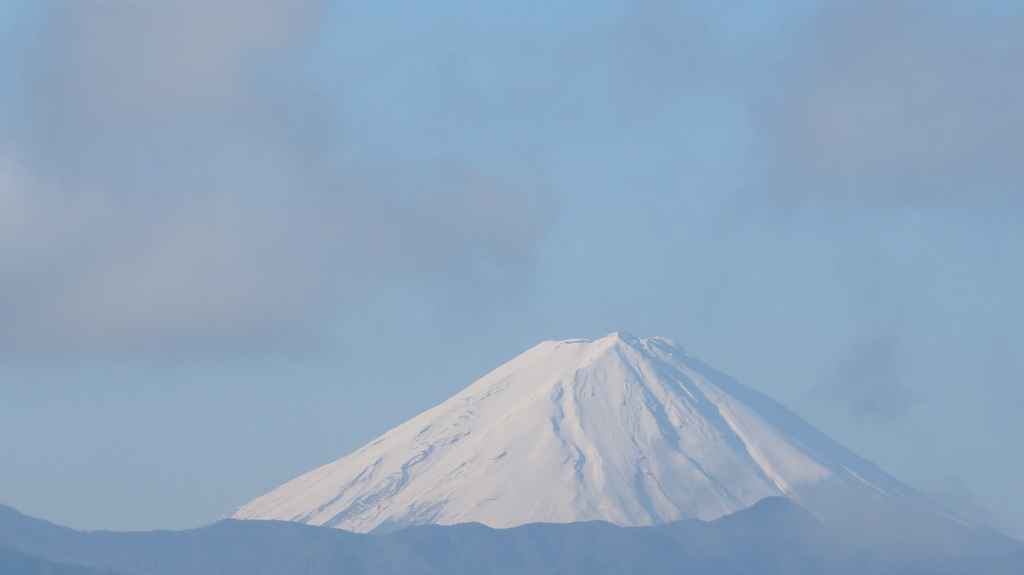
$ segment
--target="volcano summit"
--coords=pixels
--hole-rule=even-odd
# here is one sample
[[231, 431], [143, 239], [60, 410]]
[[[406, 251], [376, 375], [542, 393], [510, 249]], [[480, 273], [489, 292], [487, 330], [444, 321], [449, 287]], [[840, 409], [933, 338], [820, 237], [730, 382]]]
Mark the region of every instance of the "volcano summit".
[[275, 519], [334, 527], [357, 532], [387, 532], [411, 525], [477, 522], [498, 528], [537, 522], [561, 523], [600, 520], [620, 525], [644, 526], [689, 518], [711, 520], [748, 507], [768, 496], [788, 497], [823, 518], [868, 504], [901, 507], [951, 517], [919, 494], [829, 438], [774, 400], [701, 363], [672, 341], [614, 333], [598, 340], [545, 341], [516, 357], [446, 401], [395, 428], [346, 457], [301, 476], [237, 509], [230, 517], [238, 519]]

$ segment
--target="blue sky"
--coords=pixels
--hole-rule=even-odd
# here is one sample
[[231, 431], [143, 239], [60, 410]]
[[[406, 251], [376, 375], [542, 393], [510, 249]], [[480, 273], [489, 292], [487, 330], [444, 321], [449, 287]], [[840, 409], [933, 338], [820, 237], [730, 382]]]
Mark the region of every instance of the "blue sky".
[[969, 517], [1024, 538], [1024, 421], [1024, 69], [1024, 5], [998, 1], [578, 2], [470, 3], [195, 0], [15, 0], [0, 7], [0, 496], [0, 502], [49, 520], [83, 529], [178, 529], [201, 525], [299, 474], [339, 457], [441, 400], [541, 340], [602, 336], [615, 330], [673, 338], [703, 360], [783, 402], [834, 438], [916, 488]]

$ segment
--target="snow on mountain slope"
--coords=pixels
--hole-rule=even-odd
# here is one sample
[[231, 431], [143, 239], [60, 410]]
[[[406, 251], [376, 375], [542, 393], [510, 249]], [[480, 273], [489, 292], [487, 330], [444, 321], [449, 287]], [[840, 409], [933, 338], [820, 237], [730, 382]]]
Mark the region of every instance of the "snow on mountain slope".
[[621, 525], [648, 525], [686, 518], [713, 519], [747, 507], [767, 496], [786, 496], [823, 515], [834, 498], [898, 503], [920, 508], [931, 507], [922, 496], [830, 439], [778, 403], [697, 361], [674, 342], [661, 338], [640, 339], [622, 332], [596, 340], [545, 341], [505, 364], [450, 399], [395, 428], [346, 457], [301, 476], [237, 509], [230, 517], [241, 519], [276, 519], [336, 527], [358, 532], [394, 530], [408, 525], [478, 522], [497, 528], [529, 523], [602, 520]]

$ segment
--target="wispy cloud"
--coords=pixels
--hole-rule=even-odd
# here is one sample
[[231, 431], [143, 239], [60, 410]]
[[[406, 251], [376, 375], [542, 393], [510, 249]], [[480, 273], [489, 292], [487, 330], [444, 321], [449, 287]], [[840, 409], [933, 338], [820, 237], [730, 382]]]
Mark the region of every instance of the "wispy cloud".
[[120, 350], [198, 350], [278, 346], [316, 335], [342, 302], [398, 275], [442, 272], [470, 282], [480, 280], [480, 267], [527, 267], [549, 212], [542, 181], [536, 175], [490, 174], [456, 162], [413, 170], [394, 157], [354, 158], [330, 100], [339, 96], [316, 91], [294, 65], [325, 7], [317, 0], [223, 0], [168, 2], [97, 0], [54, 2], [52, 16], [17, 52], [3, 55], [24, 72], [15, 83], [20, 95], [3, 114], [6, 135], [0, 139], [0, 352], [108, 352]]
[[1020, 350], [1024, 348], [1024, 342], [1021, 336], [1015, 337], [1009, 334], [999, 334], [994, 337], [989, 349], [989, 359], [982, 372], [984, 379], [988, 383], [989, 391], [995, 404], [1015, 411], [1024, 405], [1024, 367], [1021, 360]]
[[907, 373], [910, 365], [905, 356], [898, 347], [892, 331], [880, 331], [862, 338], [825, 379], [819, 383], [811, 396], [817, 399], [840, 402], [857, 415], [880, 420], [890, 419], [902, 415], [910, 408], [922, 400], [922, 396], [907, 384]]
[[761, 125], [776, 190], [792, 198], [834, 198], [937, 206], [954, 200], [960, 206], [975, 204], [1021, 207], [1024, 200], [1018, 185], [1024, 171], [1024, 78], [1019, 64], [1024, 58], [1024, 15], [981, 8], [974, 10], [938, 2], [869, 0], [830, 5], [809, 26], [782, 78], [773, 106]]

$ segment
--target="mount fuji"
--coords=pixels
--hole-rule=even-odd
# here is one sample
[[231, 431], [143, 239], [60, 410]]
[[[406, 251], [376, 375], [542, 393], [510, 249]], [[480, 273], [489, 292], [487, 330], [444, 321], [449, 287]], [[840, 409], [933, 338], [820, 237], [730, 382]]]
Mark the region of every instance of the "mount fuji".
[[619, 331], [597, 340], [544, 341], [490, 373], [448, 400], [397, 427], [349, 455], [303, 475], [236, 509], [230, 518], [292, 521], [359, 532], [388, 532], [414, 525], [478, 522], [497, 529], [538, 522], [563, 523], [598, 520], [624, 526], [645, 526], [692, 518], [712, 520], [749, 507], [767, 497], [779, 496], [791, 499], [827, 522], [870, 508], [900, 509], [971, 528], [921, 495], [831, 439], [774, 400], [701, 363], [673, 341], [662, 338], [639, 338]]

